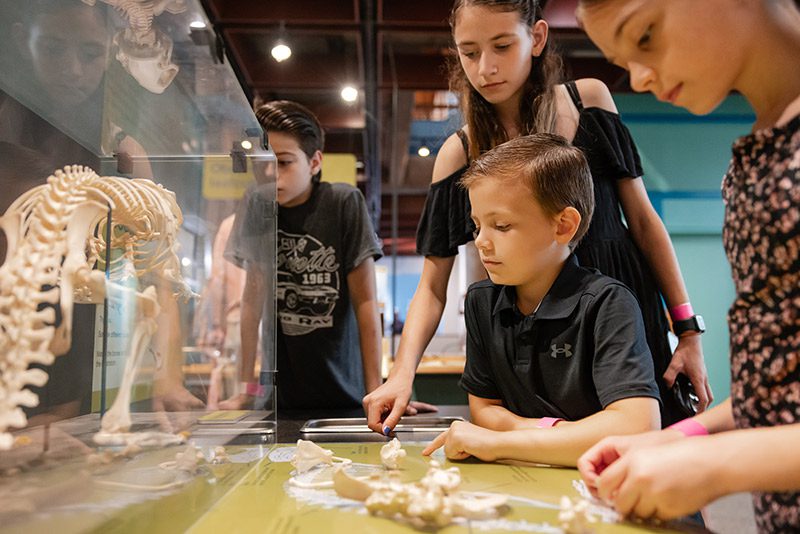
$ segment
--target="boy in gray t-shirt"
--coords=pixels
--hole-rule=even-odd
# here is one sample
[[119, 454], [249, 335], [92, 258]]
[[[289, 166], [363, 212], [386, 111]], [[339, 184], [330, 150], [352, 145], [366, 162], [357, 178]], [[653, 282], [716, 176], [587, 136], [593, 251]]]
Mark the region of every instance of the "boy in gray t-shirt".
[[[380, 385], [381, 330], [376, 295], [374, 261], [381, 256], [381, 248], [369, 218], [363, 196], [352, 185], [320, 183], [324, 135], [316, 117], [305, 107], [289, 101], [274, 101], [258, 107], [255, 113], [267, 133], [278, 162], [277, 183], [278, 218], [276, 291], [278, 318], [277, 347], [277, 385], [278, 407], [286, 409], [309, 408], [358, 408], [364, 394]], [[247, 280], [242, 301], [242, 360], [241, 375], [245, 391], [219, 405], [225, 409], [233, 409], [251, 404], [257, 384], [254, 374], [255, 349], [264, 293], [264, 269], [272, 269], [271, 258], [263, 258], [264, 251], [244, 245], [248, 240], [233, 236], [225, 255], [247, 269]], [[250, 197], [244, 224], [238, 225], [239, 231], [253, 234], [253, 228], [246, 228], [248, 221], [257, 221], [260, 208], [257, 194]]]

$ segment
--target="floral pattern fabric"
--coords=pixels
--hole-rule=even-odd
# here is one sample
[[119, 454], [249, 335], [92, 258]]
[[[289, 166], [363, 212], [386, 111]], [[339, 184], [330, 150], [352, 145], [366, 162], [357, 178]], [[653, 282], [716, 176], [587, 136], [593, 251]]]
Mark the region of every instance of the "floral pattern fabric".
[[[725, 214], [723, 241], [734, 279], [736, 298], [729, 311], [733, 416], [738, 428], [749, 428], [800, 423], [800, 115], [782, 127], [757, 131], [736, 141], [733, 147], [733, 156], [722, 186]], [[800, 492], [754, 493], [754, 502], [759, 532], [800, 532]]]

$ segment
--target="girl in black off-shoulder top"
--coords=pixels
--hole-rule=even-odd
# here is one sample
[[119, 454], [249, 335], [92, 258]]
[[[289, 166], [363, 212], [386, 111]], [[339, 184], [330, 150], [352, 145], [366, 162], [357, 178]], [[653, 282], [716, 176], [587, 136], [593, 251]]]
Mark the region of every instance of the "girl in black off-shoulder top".
[[[541, 3], [528, 0], [455, 0], [450, 21], [457, 53], [451, 74], [451, 87], [460, 94], [465, 127], [447, 140], [437, 156], [432, 183], [417, 234], [417, 252], [425, 256], [421, 279], [409, 308], [401, 341], [387, 382], [363, 399], [369, 425], [374, 431], [390, 432], [403, 412], [416, 412], [409, 403], [416, 364], [435, 331], [444, 309], [447, 283], [459, 246], [472, 240], [472, 225], [468, 195], [458, 184], [469, 160], [513, 137], [538, 132], [557, 133], [570, 140], [586, 154], [594, 180], [596, 208], [590, 228], [575, 252], [581, 264], [622, 281], [634, 291], [640, 304], [664, 406], [661, 425], [666, 425], [684, 417], [669, 390], [678, 371], [689, 375], [700, 397], [699, 410], [703, 410], [712, 398], [698, 334], [682, 336], [673, 355], [668, 344], [668, 325], [661, 294], [670, 308], [688, 309], [688, 298], [669, 236], [649, 200], [641, 179], [642, 171], [638, 153], [628, 131], [620, 119], [607, 87], [598, 80], [584, 79], [558, 86], [561, 65], [547, 43], [547, 26], [541, 17]], [[623, 223], [622, 211], [629, 226]]]
[[[622, 219], [616, 181], [643, 176], [640, 158], [630, 133], [618, 114], [599, 107], [584, 107], [575, 82], [567, 82], [566, 86], [579, 114], [579, 121], [573, 144], [584, 151], [592, 173], [595, 196], [595, 210], [589, 230], [575, 251], [581, 265], [598, 269], [602, 273], [621, 281], [633, 290], [639, 301], [657, 377], [661, 377], [669, 365], [672, 355], [667, 336], [669, 327], [658, 286], [650, 267]], [[457, 255], [459, 246], [472, 241], [474, 226], [470, 217], [469, 194], [458, 184], [467, 166], [464, 166], [444, 179], [431, 185], [417, 232], [417, 251], [420, 255], [445, 257]], [[675, 401], [662, 378], [659, 382], [663, 403], [662, 422], [665, 426], [686, 416], [674, 405]], [[468, 154], [468, 141], [463, 129], [457, 132]]]

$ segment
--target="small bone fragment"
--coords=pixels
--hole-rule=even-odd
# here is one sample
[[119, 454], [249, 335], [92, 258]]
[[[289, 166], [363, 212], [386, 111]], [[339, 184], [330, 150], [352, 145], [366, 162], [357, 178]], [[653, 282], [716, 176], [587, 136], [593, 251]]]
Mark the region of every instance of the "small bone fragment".
[[574, 502], [567, 496], [562, 496], [560, 503], [560, 511], [558, 516], [559, 522], [563, 530], [569, 534], [588, 534], [593, 532], [592, 526], [597, 522], [597, 518], [589, 511], [589, 501], [582, 498], [578, 499]]
[[322, 464], [333, 465], [334, 461], [345, 464], [351, 463], [351, 460], [334, 456], [332, 451], [321, 447], [310, 441], [299, 439], [297, 445], [295, 454], [291, 460], [292, 465], [294, 466], [298, 474], [304, 473], [316, 466]]
[[380, 454], [383, 465], [388, 469], [392, 470], [400, 468], [400, 464], [407, 454], [405, 450], [401, 448], [399, 440], [395, 437], [381, 448]]

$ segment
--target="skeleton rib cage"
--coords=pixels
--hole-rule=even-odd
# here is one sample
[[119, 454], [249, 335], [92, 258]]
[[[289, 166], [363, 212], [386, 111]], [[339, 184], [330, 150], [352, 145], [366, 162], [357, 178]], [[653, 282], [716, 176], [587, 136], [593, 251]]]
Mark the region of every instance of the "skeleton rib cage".
[[[6, 262], [0, 268], [0, 450], [11, 448], [14, 441], [8, 429], [25, 427], [27, 420], [21, 407], [35, 407], [40, 400], [26, 386], [43, 386], [49, 377], [44, 370], [28, 368], [30, 364], [51, 365], [55, 357], [68, 351], [71, 341], [73, 299], [88, 302], [100, 302], [105, 295], [105, 273], [94, 269], [99, 260], [104, 258], [107, 246], [122, 253], [113, 258], [108, 266], [111, 277], [142, 276], [152, 271], [172, 282], [181, 294], [190, 294], [182, 279], [176, 251], [178, 231], [182, 222], [182, 215], [173, 193], [149, 180], [99, 176], [91, 169], [75, 165], [57, 171], [49, 177], [46, 184], [33, 188], [18, 198], [0, 219], [0, 227], [5, 233], [9, 244]], [[108, 209], [112, 211], [111, 243], [105, 242]], [[62, 320], [56, 325], [55, 305], [60, 308]]]

